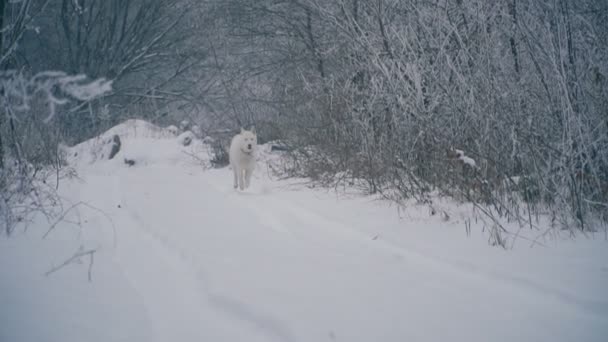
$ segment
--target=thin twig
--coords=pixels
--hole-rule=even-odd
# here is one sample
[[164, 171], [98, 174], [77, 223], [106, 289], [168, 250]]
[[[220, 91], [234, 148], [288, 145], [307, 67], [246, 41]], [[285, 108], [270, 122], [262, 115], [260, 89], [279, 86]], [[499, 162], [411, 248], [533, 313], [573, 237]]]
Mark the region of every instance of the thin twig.
[[88, 279], [90, 281], [92, 281], [92, 269], [94, 261], [94, 254], [98, 249], [94, 249], [84, 250], [84, 246], [81, 246], [77, 252], [69, 258], [67, 259], [61, 264], [52, 268], [43, 275], [48, 276], [57, 271], [70, 264], [84, 256], [89, 256]]
[[71, 206], [65, 210], [59, 218], [50, 226], [41, 239], [45, 239], [56, 227], [59, 223], [63, 222], [68, 213], [79, 206], [83, 206], [100, 213], [110, 222], [112, 228], [113, 234], [113, 247], [116, 248], [117, 244], [117, 236], [116, 227], [111, 217], [107, 213], [102, 210], [87, 203], [82, 201], [79, 201]]

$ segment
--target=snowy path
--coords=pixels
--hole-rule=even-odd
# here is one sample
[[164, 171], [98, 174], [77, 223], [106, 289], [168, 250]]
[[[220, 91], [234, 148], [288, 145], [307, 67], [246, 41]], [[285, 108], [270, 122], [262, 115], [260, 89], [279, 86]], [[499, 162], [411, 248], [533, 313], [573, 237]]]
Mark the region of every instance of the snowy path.
[[[49, 255], [54, 264], [66, 255], [64, 236], [42, 242], [22, 237], [0, 242], [0, 268], [17, 270], [0, 284], [0, 305], [20, 308], [15, 311], [0, 311], [0, 341], [75, 341], [396, 341], [604, 341], [608, 333], [608, 256], [605, 240], [564, 242], [548, 248], [517, 248], [511, 252], [487, 246], [480, 231], [467, 238], [460, 225], [409, 214], [400, 219], [395, 210], [363, 198], [337, 200], [334, 195], [272, 181], [257, 173], [252, 189], [243, 193], [232, 190], [229, 169], [202, 171], [197, 166], [171, 159], [130, 168], [118, 163], [91, 164], [79, 170], [83, 180], [70, 183], [64, 194], [71, 202], [84, 201], [102, 210], [113, 222], [114, 230], [99, 212], [83, 211], [80, 218], [86, 223], [78, 241], [100, 244], [92, 283], [85, 282], [86, 265], [70, 266], [49, 278], [35, 278], [50, 265], [40, 255]], [[34, 259], [23, 249], [24, 241], [51, 247]], [[32, 316], [43, 322], [32, 329], [20, 317]], [[25, 260], [16, 269], [14, 259]]]
[[541, 341], [560, 337], [564, 340], [601, 340], [599, 332], [608, 333], [608, 306], [606, 301], [590, 300], [562, 291], [551, 285], [480, 269], [474, 265], [412, 250], [365, 233], [375, 227], [355, 227], [352, 219], [337, 220], [315, 210], [315, 203], [298, 197], [298, 192], [271, 188], [272, 184], [257, 185], [249, 192], [239, 193], [230, 189], [228, 170], [201, 172], [164, 165], [152, 167], [114, 170], [107, 176], [89, 176], [80, 197], [93, 199], [111, 184], [111, 195], [103, 208], [119, 221], [116, 259], [131, 285], [142, 296], [156, 341], [178, 340], [245, 341], [328, 341], [479, 340], [507, 341], [518, 340]]

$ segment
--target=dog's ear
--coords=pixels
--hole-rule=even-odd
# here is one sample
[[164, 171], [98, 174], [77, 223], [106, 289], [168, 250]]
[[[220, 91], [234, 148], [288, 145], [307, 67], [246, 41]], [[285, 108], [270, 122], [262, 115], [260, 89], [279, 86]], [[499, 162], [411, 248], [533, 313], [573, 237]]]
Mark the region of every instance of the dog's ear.
[[245, 131], [243, 127], [240, 128], [240, 133], [244, 133]]
[[254, 134], [256, 134], [256, 131], [254, 126], [251, 126], [250, 131]]

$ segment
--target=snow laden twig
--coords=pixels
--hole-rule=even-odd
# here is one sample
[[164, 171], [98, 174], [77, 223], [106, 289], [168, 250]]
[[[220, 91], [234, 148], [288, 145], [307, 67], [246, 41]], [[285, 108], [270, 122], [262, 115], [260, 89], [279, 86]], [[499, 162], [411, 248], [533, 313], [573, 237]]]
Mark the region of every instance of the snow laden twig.
[[87, 256], [89, 257], [88, 274], [88, 281], [91, 282], [92, 280], [92, 270], [94, 262], [94, 255], [97, 251], [97, 249], [89, 249], [85, 250], [84, 246], [82, 244], [78, 251], [69, 258], [59, 265], [52, 268], [49, 271], [45, 272], [45, 276], [48, 276], [57, 271], [72, 263], [77, 262], [81, 262], [81, 258]]
[[112, 228], [113, 234], [113, 247], [115, 248], [117, 245], [117, 238], [116, 227], [112, 219], [106, 212], [87, 203], [82, 201], [79, 201], [71, 206], [65, 210], [63, 212], [58, 218], [47, 230], [41, 239], [46, 239], [59, 223], [66, 222], [65, 218], [71, 211], [80, 207], [85, 207], [100, 213], [109, 221]]
[[[113, 232], [113, 247], [116, 248], [117, 244], [117, 239], [116, 228], [113, 221], [109, 215], [103, 211], [87, 203], [81, 201], [74, 204], [65, 210], [63, 212], [58, 218], [46, 231], [42, 238], [46, 239], [59, 223], [64, 222], [71, 222], [66, 219], [67, 215], [75, 209], [82, 206], [91, 209], [100, 213], [110, 222]], [[72, 263], [81, 261], [81, 258], [88, 256], [89, 260], [88, 271], [88, 280], [92, 282], [92, 272], [94, 261], [94, 254], [97, 252], [98, 248], [93, 248], [85, 249], [84, 245], [81, 245], [78, 251], [59, 265], [52, 268], [44, 274], [48, 276], [53, 273]], [[75, 223], [79, 225], [81, 223]]]
[[21, 71], [13, 70], [7, 71], [0, 71], [0, 90], [3, 95], [2, 101], [5, 108], [10, 109], [4, 112], [11, 118], [18, 121], [17, 113], [28, 113], [31, 109], [30, 105], [34, 99], [42, 98], [43, 102], [48, 106], [48, 113], [42, 122], [47, 123], [51, 121], [55, 115], [57, 106], [64, 105], [72, 101], [78, 101], [87, 102], [105, 95], [112, 91], [112, 81], [101, 78], [90, 81], [86, 75], [70, 75], [61, 71], [44, 71], [31, 76]]

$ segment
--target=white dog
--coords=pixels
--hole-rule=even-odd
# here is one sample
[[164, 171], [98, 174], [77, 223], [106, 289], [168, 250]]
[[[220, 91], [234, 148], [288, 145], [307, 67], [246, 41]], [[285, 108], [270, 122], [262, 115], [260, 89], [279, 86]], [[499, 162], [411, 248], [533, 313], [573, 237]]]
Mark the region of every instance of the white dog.
[[257, 137], [254, 129], [252, 126], [251, 130], [245, 130], [241, 127], [241, 132], [232, 139], [229, 152], [229, 161], [234, 173], [234, 189], [239, 188], [243, 190], [249, 187], [252, 174], [255, 168], [255, 155], [254, 155], [257, 145]]

